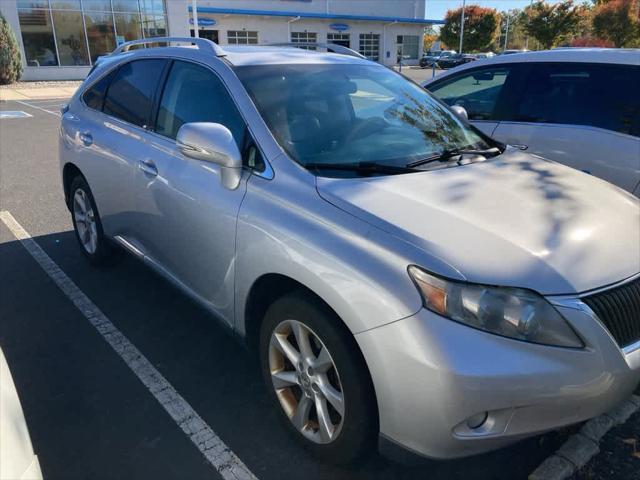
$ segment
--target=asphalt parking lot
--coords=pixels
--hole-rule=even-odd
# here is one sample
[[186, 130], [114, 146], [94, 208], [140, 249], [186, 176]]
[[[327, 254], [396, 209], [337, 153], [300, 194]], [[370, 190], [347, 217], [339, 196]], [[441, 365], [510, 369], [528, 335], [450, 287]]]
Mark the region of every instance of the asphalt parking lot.
[[[526, 477], [574, 432], [575, 427], [525, 440], [509, 448], [481, 456], [446, 462], [429, 461], [408, 468], [373, 455], [361, 464], [340, 468], [318, 462], [290, 439], [270, 407], [253, 359], [216, 321], [185, 296], [134, 259], [124, 255], [112, 268], [93, 269], [81, 254], [73, 234], [70, 217], [63, 202], [57, 155], [58, 109], [63, 100], [0, 103], [0, 111], [22, 111], [31, 116], [20, 118], [0, 118], [0, 211], [7, 211], [52, 261], [170, 385], [224, 444], [223, 453], [233, 452], [248, 472], [261, 479], [328, 478], [371, 479], [395, 478], [464, 479], [521, 479]], [[113, 478], [190, 479], [227, 477], [226, 464], [211, 462], [158, 397], [111, 346], [89, 320], [93, 317], [78, 309], [4, 223], [0, 221], [0, 347], [4, 351], [22, 403], [31, 439], [46, 479]], [[640, 413], [636, 413], [627, 423], [611, 431], [602, 441], [601, 453], [573, 478], [640, 478]]]

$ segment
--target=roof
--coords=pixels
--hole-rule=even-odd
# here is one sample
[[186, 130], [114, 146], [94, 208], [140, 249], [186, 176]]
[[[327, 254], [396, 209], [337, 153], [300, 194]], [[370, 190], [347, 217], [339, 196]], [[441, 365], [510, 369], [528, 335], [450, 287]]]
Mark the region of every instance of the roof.
[[235, 66], [278, 64], [309, 64], [332, 63], [352, 64], [356, 63], [363, 64], [371, 64], [372, 62], [357, 57], [329, 52], [316, 51], [303, 49], [294, 47], [262, 46], [232, 46], [224, 45], [225, 59]]
[[422, 84], [427, 85], [438, 79], [440, 79], [467, 69], [474, 68], [479, 66], [517, 63], [556, 62], [604, 63], [630, 65], [640, 66], [640, 49], [593, 48], [558, 48], [558, 49], [539, 51], [517, 53], [506, 55], [499, 55], [489, 58], [474, 61], [452, 69], [427, 81]]
[[[336, 14], [309, 12], [284, 11], [274, 10], [267, 10], [245, 9], [231, 8], [209, 7], [203, 7], [197, 6], [197, 13], [227, 14], [238, 15], [263, 16], [286, 17], [293, 17], [334, 20], [371, 21], [375, 21], [388, 23], [391, 22], [415, 24], [425, 25], [432, 24], [445, 24], [444, 20], [410, 18], [382, 16], [364, 15]], [[192, 12], [192, 6], [188, 6], [189, 12]]]

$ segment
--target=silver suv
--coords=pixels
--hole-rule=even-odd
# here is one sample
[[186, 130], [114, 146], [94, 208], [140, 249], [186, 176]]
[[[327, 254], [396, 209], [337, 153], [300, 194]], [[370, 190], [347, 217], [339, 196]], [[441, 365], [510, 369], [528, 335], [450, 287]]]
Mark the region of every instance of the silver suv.
[[376, 441], [390, 452], [400, 447], [429, 457], [452, 458], [490, 450], [531, 435], [599, 415], [632, 392], [640, 379], [640, 209], [637, 198], [598, 179], [496, 142], [473, 127], [417, 85], [386, 68], [345, 49], [332, 53], [280, 46], [221, 47], [203, 39], [152, 39], [145, 42], [188, 42], [196, 45], [130, 49], [144, 40], [123, 45], [97, 65], [62, 114], [60, 156], [64, 191], [82, 251], [93, 264], [107, 261], [115, 245], [132, 253], [195, 299], [258, 353], [266, 384], [287, 428], [314, 452], [336, 461], [347, 461], [376, 448]]

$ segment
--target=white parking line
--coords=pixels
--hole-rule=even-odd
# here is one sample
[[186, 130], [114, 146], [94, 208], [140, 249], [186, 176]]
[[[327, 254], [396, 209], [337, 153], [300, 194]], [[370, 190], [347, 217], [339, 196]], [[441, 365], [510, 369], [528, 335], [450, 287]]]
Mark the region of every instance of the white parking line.
[[60, 112], [55, 111], [51, 111], [36, 105], [31, 105], [33, 104], [24, 101], [16, 100], [17, 103], [36, 109], [56, 116], [61, 118], [61, 116]]
[[113, 324], [42, 249], [8, 211], [0, 211], [0, 219], [45, 272], [80, 311], [89, 322], [123, 360], [200, 451], [208, 461], [221, 475], [226, 480], [252, 480], [257, 479], [242, 461], [235, 455], [187, 402], [141, 353]]

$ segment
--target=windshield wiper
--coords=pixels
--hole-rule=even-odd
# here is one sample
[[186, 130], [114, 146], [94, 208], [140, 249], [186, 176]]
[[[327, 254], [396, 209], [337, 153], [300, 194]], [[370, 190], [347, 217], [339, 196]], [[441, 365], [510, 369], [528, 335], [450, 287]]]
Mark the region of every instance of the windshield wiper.
[[493, 147], [488, 149], [446, 149], [441, 152], [419, 160], [410, 163], [405, 166], [408, 168], [412, 168], [425, 165], [437, 161], [444, 162], [452, 158], [465, 155], [481, 155], [487, 157], [492, 157], [500, 154], [503, 152], [497, 147]]
[[409, 166], [397, 166], [381, 164], [370, 162], [360, 162], [356, 163], [308, 163], [303, 166], [308, 169], [325, 170], [332, 170], [347, 171], [366, 174], [371, 173], [398, 174], [422, 171], [421, 169], [416, 169]]

